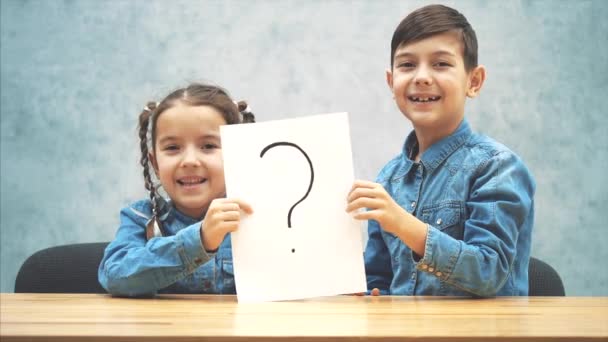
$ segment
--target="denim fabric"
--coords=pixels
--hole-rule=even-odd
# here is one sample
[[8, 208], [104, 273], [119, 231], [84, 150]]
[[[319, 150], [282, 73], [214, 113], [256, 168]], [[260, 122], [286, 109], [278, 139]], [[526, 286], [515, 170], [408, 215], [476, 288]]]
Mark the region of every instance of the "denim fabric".
[[172, 205], [162, 221], [166, 236], [153, 238], [146, 242], [145, 227], [151, 215], [151, 201], [142, 200], [120, 210], [120, 226], [113, 241], [108, 245], [98, 271], [99, 282], [110, 294], [124, 296], [144, 296], [159, 293], [198, 293], [235, 294], [230, 234], [226, 237], [214, 255], [208, 255], [202, 246], [199, 230], [201, 222], [180, 213]]
[[401, 207], [429, 225], [424, 256], [418, 256], [397, 237], [382, 230], [377, 221], [370, 220], [368, 224], [369, 241], [365, 253], [365, 263], [369, 290], [379, 288], [381, 293], [395, 295], [450, 295], [479, 297], [502, 296], [523, 296], [528, 294], [528, 268], [534, 212], [533, 198], [536, 182], [520, 158], [506, 147], [485, 136], [473, 133], [467, 121], [463, 121], [454, 133], [434, 144], [422, 154], [419, 163], [412, 161], [417, 152], [417, 140], [414, 131], [407, 137], [402, 153], [388, 163], [380, 172], [377, 180]]

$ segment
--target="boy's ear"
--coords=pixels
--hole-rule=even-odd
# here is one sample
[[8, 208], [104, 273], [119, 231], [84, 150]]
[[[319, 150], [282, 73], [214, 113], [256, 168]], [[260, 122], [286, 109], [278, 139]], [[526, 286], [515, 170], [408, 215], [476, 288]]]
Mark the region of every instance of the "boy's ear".
[[486, 77], [486, 71], [484, 65], [479, 65], [473, 69], [469, 74], [469, 84], [466, 95], [471, 98], [476, 97], [479, 93], [482, 87]]
[[391, 69], [386, 69], [386, 79], [387, 85], [388, 85], [390, 89], [393, 94], [393, 98], [394, 98], [393, 85], [393, 77]]
[[158, 164], [154, 154], [151, 152], [148, 153], [148, 158], [150, 161], [153, 167], [155, 173], [158, 178]]

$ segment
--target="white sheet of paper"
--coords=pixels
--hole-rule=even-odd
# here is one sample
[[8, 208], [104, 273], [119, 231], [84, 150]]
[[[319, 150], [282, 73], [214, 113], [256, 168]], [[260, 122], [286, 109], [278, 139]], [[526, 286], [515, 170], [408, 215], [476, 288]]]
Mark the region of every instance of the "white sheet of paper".
[[[243, 218], [237, 231], [231, 234], [236, 288], [239, 302], [255, 302], [298, 299], [366, 291], [361, 230], [361, 223], [345, 212], [346, 198], [354, 179], [351, 147], [347, 112], [258, 123], [222, 126], [220, 130], [223, 154], [227, 197], [241, 199], [252, 205], [254, 213]], [[289, 216], [290, 209], [305, 196], [311, 183], [310, 165], [305, 155], [310, 159], [314, 174], [312, 185], [307, 197], [294, 207]], [[289, 143], [297, 145], [304, 153], [292, 145], [279, 145], [268, 148], [261, 157], [261, 152], [273, 143]]]

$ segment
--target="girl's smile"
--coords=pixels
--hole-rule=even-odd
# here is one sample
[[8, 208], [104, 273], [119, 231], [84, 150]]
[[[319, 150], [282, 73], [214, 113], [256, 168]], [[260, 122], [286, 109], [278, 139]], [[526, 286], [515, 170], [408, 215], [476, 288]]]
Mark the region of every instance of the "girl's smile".
[[212, 106], [189, 106], [182, 103], [165, 110], [159, 117], [157, 123], [157, 142], [151, 159], [160, 182], [178, 210], [191, 217], [198, 218], [203, 216], [212, 200], [224, 196], [225, 190], [219, 126], [227, 124], [222, 115]]

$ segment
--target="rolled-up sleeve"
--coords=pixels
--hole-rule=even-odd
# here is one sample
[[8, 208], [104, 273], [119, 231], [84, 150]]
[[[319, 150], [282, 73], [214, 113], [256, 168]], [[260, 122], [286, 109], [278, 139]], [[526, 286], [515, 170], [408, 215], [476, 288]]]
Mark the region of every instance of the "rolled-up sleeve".
[[146, 241], [145, 230], [145, 224], [132, 208], [128, 207], [121, 211], [120, 217], [121, 223], [115, 238], [107, 247], [99, 267], [98, 276], [100, 283], [110, 294], [124, 296], [139, 296], [152, 295], [190, 274], [198, 267], [210, 259], [202, 246], [200, 236], [200, 222], [184, 228], [174, 236], [156, 237]]
[[503, 151], [491, 157], [477, 169], [466, 205], [467, 218], [464, 223], [463, 240], [458, 240], [442, 232], [430, 224], [428, 230], [425, 254], [418, 262], [416, 266], [419, 270], [433, 273], [447, 283], [477, 296], [486, 297], [494, 296], [502, 288], [510, 273], [516, 254], [519, 233], [533, 209], [533, 199], [535, 188], [534, 180], [521, 160], [511, 152]]

